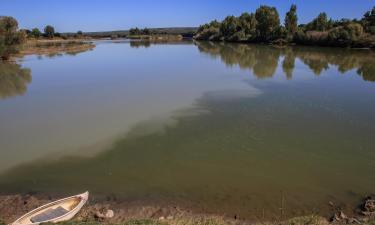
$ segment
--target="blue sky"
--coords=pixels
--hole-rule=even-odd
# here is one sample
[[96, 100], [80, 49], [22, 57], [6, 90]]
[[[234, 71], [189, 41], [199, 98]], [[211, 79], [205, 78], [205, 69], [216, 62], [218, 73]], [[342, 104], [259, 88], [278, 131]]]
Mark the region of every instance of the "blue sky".
[[25, 28], [30, 29], [34, 27], [42, 28], [48, 24], [55, 26], [56, 30], [60, 32], [65, 32], [70, 31], [75, 32], [79, 30], [88, 31], [102, 31], [126, 29], [137, 26], [140, 27], [165, 27], [188, 26], [196, 26], [214, 19], [220, 20], [229, 15], [238, 15], [245, 11], [250, 12], [255, 11], [256, 8], [263, 4], [277, 7], [282, 20], [286, 12], [292, 3], [297, 4], [299, 20], [300, 23], [305, 23], [311, 20], [320, 12], [325, 11], [328, 15], [334, 19], [343, 18], [358, 18], [362, 17], [363, 13], [375, 6], [375, 0], [278, 0], [200, 0], [181, 1], [175, 0], [66, 0], [0, 0], [0, 15], [6, 15], [15, 17], [19, 22], [21, 28]]

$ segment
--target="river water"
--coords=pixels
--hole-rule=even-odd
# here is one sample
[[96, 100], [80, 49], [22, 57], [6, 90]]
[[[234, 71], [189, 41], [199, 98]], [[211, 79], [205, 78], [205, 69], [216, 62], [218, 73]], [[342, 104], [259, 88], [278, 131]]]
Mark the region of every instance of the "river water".
[[121, 41], [98, 41], [94, 50], [74, 55], [28, 56], [13, 64], [0, 63], [0, 193], [57, 193], [66, 195], [88, 190], [95, 195], [114, 195], [118, 199], [169, 202], [188, 206], [200, 211], [232, 215], [254, 219], [287, 217], [315, 213], [328, 216], [333, 210], [328, 201], [344, 209], [354, 208], [364, 196], [375, 194], [375, 52], [368, 50], [356, 50], [310, 47], [295, 47], [279, 48], [257, 45], [199, 42], [151, 43]]

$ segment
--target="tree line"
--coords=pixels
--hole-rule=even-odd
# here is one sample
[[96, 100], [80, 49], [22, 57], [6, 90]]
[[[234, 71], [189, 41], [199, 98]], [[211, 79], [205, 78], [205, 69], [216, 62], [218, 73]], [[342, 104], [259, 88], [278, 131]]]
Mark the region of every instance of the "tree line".
[[141, 29], [140, 30], [137, 26], [136, 28], [133, 28], [129, 29], [129, 35], [150, 35], [154, 33], [152, 32], [151, 31], [151, 30], [147, 28]]
[[24, 30], [19, 30], [17, 20], [12, 17], [4, 16], [0, 18], [0, 58], [3, 60], [7, 60], [13, 54], [17, 54], [21, 46], [26, 40], [26, 39], [31, 37], [36, 38], [44, 37], [49, 38], [53, 38], [56, 36], [62, 36], [56, 32], [53, 26], [49, 25], [45, 26], [43, 34], [37, 27], [31, 30], [32, 31], [23, 29]]
[[[5, 60], [9, 59], [11, 55], [18, 53], [23, 43], [29, 38], [39, 39], [40, 38], [45, 38], [52, 39], [56, 37], [64, 39], [68, 39], [68, 36], [55, 31], [55, 28], [51, 25], [46, 25], [42, 32], [38, 28], [34, 28], [31, 30], [23, 29], [19, 29], [17, 20], [12, 17], [6, 16], [2, 16], [0, 19], [0, 60]], [[85, 36], [82, 31], [78, 31], [77, 33], [72, 36], [77, 38]]]
[[55, 37], [55, 35], [60, 36], [60, 34], [56, 32], [54, 27], [50, 25], [47, 25], [44, 29], [44, 33], [41, 32], [38, 28], [34, 28], [30, 31], [31, 30], [24, 30], [25, 32], [29, 37], [38, 38], [42, 37], [51, 38]]
[[293, 4], [285, 16], [284, 23], [281, 25], [279, 13], [276, 8], [264, 5], [260, 6], [254, 13], [244, 13], [239, 16], [228, 16], [221, 22], [214, 20], [209, 23], [200, 26], [194, 38], [198, 40], [223, 41], [236, 42], [262, 42], [283, 44], [292, 43], [318, 45], [343, 46], [374, 47], [375, 43], [375, 6], [371, 10], [365, 13], [361, 19], [349, 19], [333, 20], [328, 17], [326, 13], [322, 12], [310, 22], [306, 24], [298, 24], [297, 6]]

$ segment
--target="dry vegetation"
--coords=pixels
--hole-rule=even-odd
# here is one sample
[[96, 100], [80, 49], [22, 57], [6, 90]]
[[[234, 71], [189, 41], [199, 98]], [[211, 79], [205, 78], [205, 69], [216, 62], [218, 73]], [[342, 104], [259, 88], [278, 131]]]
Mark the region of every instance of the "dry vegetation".
[[74, 40], [52, 39], [38, 39], [40, 40], [33, 39], [29, 39], [23, 46], [21, 50], [17, 56], [21, 56], [34, 54], [41, 55], [45, 55], [68, 54], [75, 54], [89, 50], [93, 49], [95, 46], [94, 44], [88, 41], [82, 40]]

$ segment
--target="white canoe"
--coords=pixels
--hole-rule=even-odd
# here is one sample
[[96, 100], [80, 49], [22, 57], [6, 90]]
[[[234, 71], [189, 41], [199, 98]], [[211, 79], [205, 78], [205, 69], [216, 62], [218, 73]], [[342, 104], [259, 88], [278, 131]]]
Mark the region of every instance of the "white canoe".
[[50, 222], [55, 223], [72, 219], [80, 210], [87, 201], [90, 193], [86, 192], [81, 194], [73, 196], [58, 200], [42, 206], [31, 211], [27, 213], [11, 224], [14, 225], [36, 225], [42, 223]]

